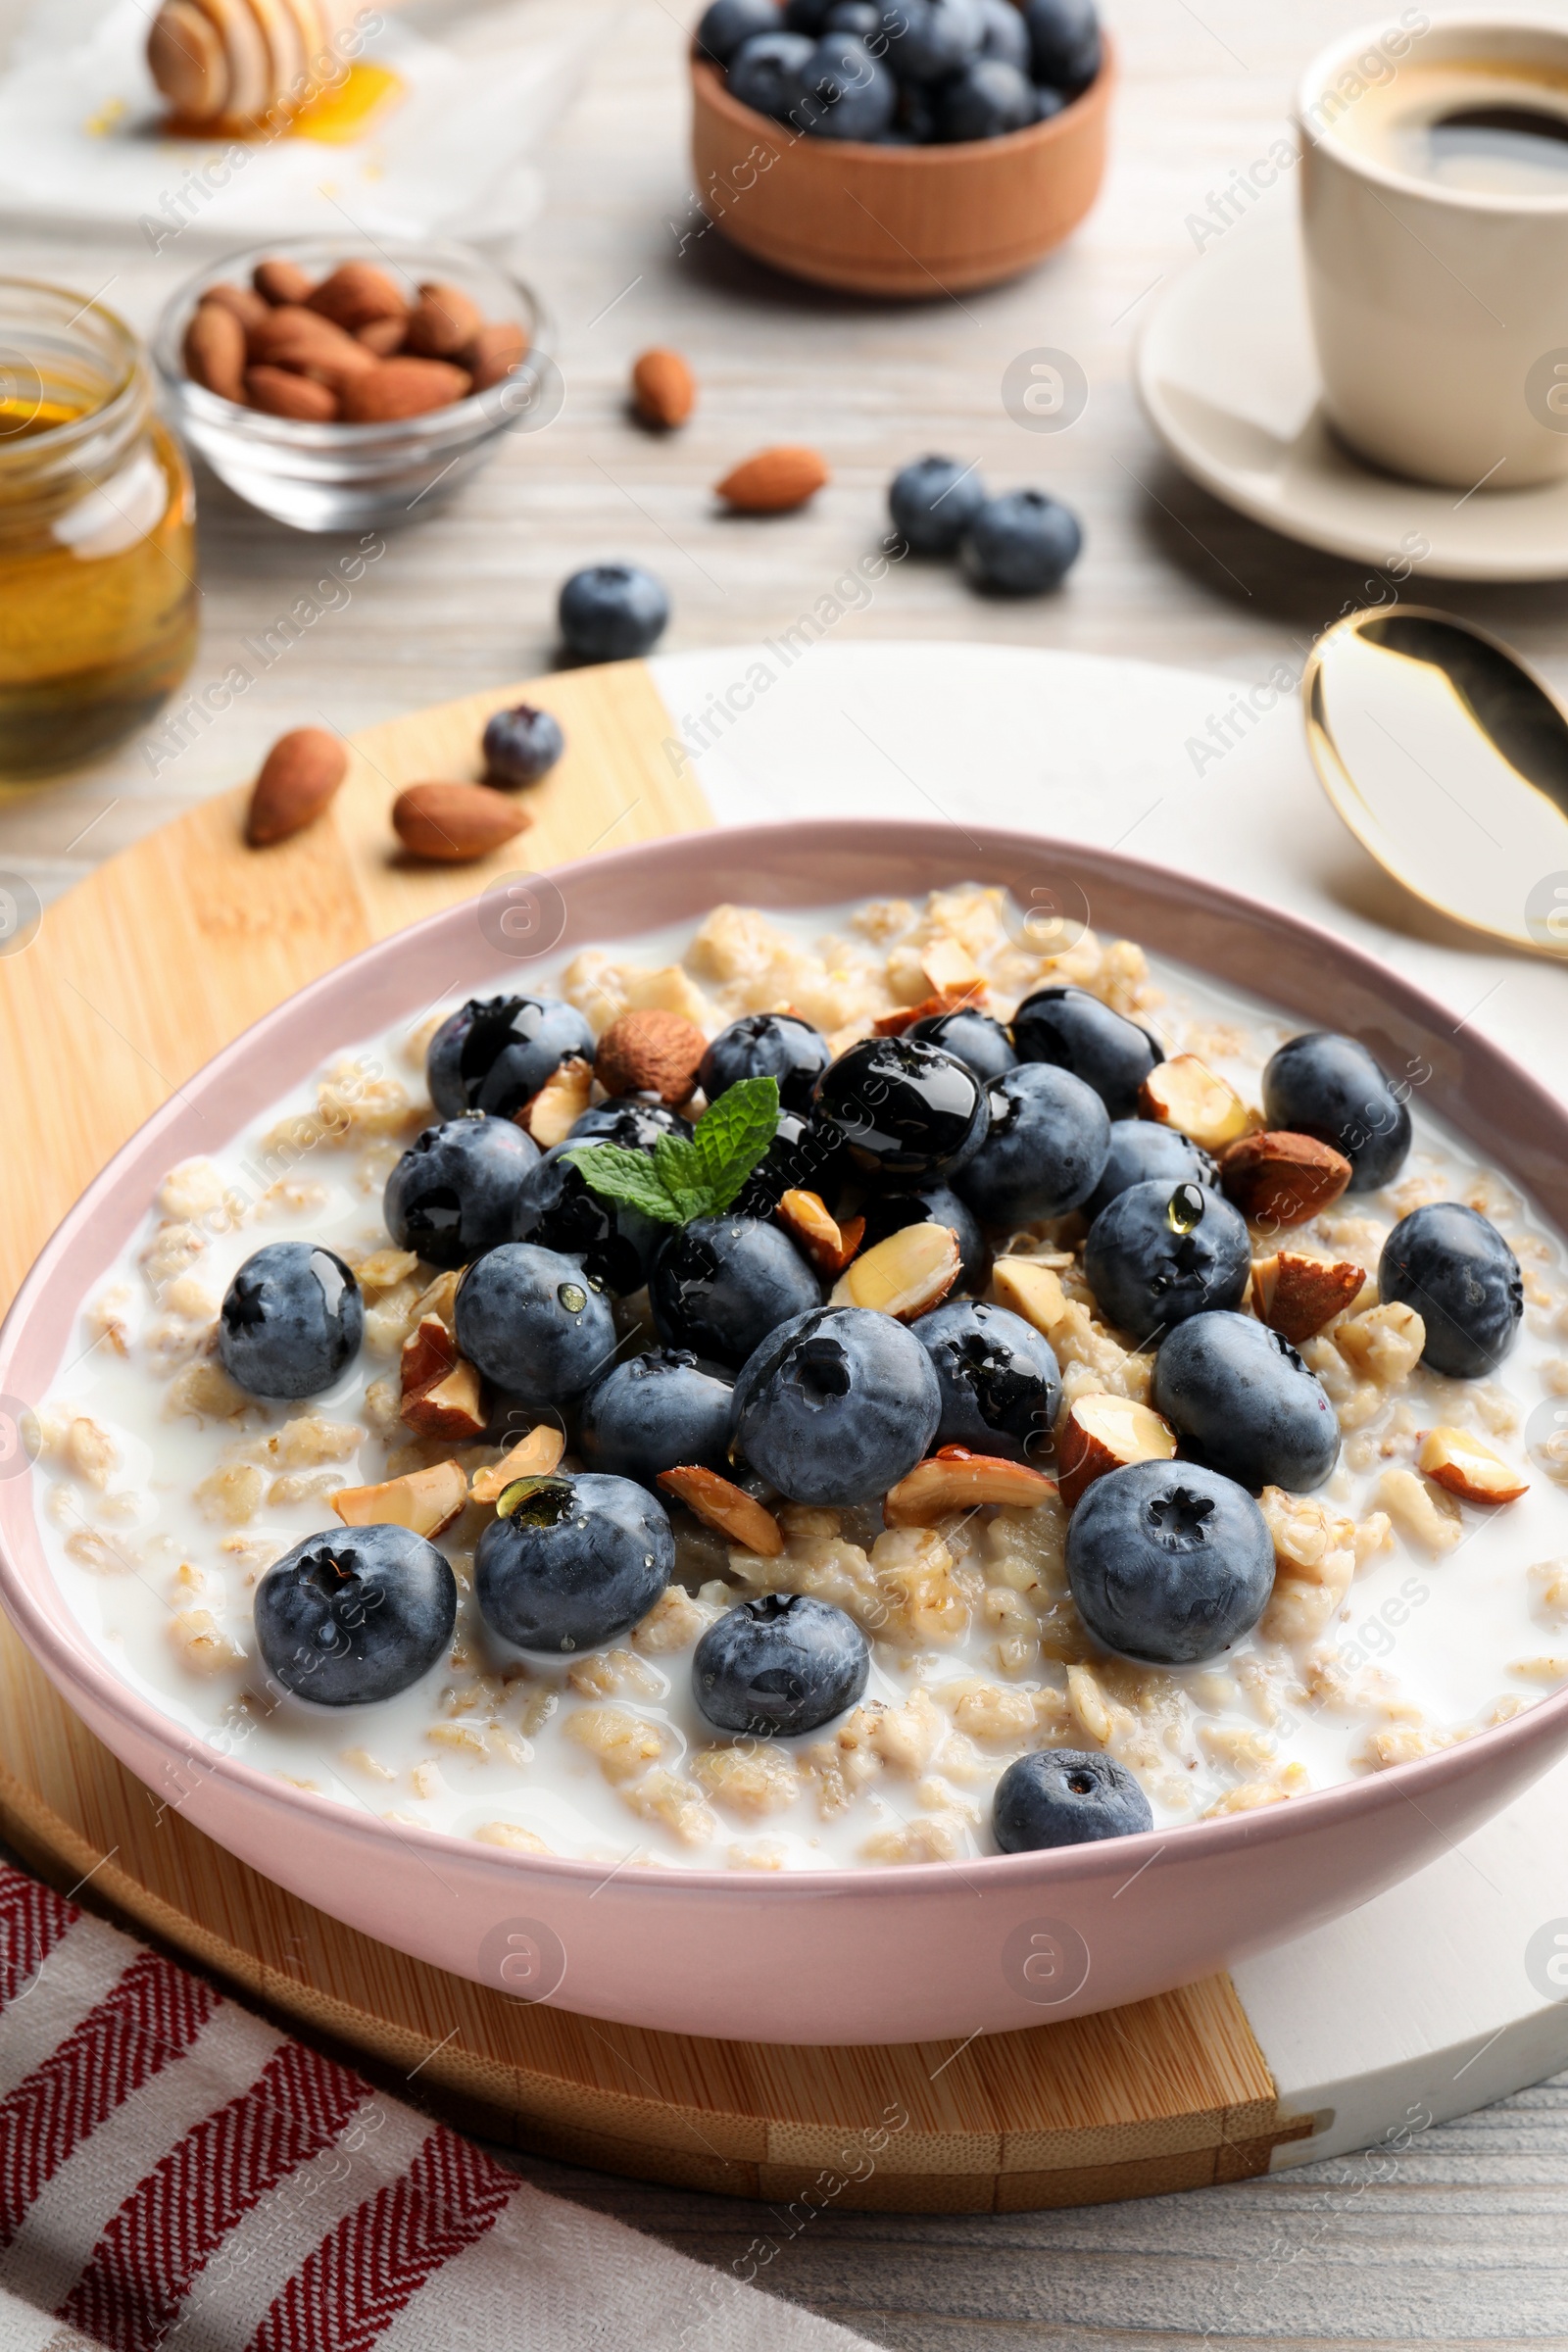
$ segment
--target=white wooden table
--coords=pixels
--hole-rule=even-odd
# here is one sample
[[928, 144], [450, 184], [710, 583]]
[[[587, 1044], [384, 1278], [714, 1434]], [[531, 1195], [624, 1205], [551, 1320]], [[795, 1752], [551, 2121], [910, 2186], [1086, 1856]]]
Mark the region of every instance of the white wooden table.
[[[1125, 66], [1111, 178], [1101, 207], [1071, 247], [1024, 283], [957, 301], [874, 311], [764, 277], [709, 235], [678, 254], [676, 224], [689, 222], [682, 55], [687, 0], [629, 0], [578, 106], [544, 157], [549, 201], [515, 257], [555, 316], [567, 403], [547, 433], [514, 440], [458, 503], [405, 529], [341, 609], [326, 612], [222, 719], [156, 776], [137, 743], [83, 775], [0, 798], [0, 869], [26, 875], [45, 900], [145, 829], [251, 770], [273, 734], [321, 714], [344, 730], [549, 665], [555, 590], [565, 572], [592, 558], [633, 557], [662, 574], [676, 605], [664, 651], [775, 635], [875, 543], [892, 464], [934, 447], [977, 459], [997, 485], [1042, 481], [1080, 509], [1088, 551], [1063, 594], [1037, 604], [981, 603], [944, 566], [904, 565], [837, 628], [853, 637], [968, 637], [1129, 655], [1259, 680], [1361, 594], [1358, 570], [1271, 538], [1182, 482], [1153, 448], [1130, 391], [1128, 358], [1146, 304], [1195, 253], [1190, 219], [1279, 135], [1296, 74], [1315, 47], [1362, 19], [1369, 0], [1110, 0]], [[1521, 2345], [1568, 2338], [1560, 2275], [1568, 2193], [1568, 2081], [1379, 2153], [1200, 2195], [1068, 2213], [948, 2221], [821, 2215], [800, 2230], [754, 2208], [526, 2163], [538, 2179], [726, 2268], [760, 2234], [778, 2249], [760, 2282], [910, 2352], [1020, 2352], [1049, 2344], [1160, 2351], [1196, 2341]], [[242, 637], [267, 631], [340, 550], [270, 525], [202, 480], [203, 638], [194, 682], [224, 673]], [[145, 327], [199, 254], [5, 228], [0, 267], [96, 291]], [[833, 465], [835, 484], [807, 514], [758, 525], [719, 518], [709, 485], [750, 448], [780, 438], [812, 440]], [[1014, 354], [1045, 343], [1077, 355], [1092, 386], [1088, 412], [1068, 433], [1025, 433], [1004, 411], [999, 380]], [[1505, 633], [1563, 684], [1568, 588], [1442, 588], [1438, 600]], [[682, 348], [703, 385], [698, 416], [676, 441], [651, 442], [623, 420], [628, 361], [653, 340]], [[483, 18], [430, 6], [424, 20], [482, 42]], [[530, 0], [541, 26], [569, 16], [572, 0]], [[0, 0], [0, 49], [21, 23], [21, 0]]]

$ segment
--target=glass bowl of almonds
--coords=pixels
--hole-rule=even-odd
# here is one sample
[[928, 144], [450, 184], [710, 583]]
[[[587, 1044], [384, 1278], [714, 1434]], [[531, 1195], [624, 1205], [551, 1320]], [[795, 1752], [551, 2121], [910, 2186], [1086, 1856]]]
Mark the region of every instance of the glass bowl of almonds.
[[373, 243], [350, 238], [314, 238], [235, 253], [186, 284], [163, 313], [152, 346], [173, 414], [187, 441], [238, 497], [279, 520], [307, 531], [381, 528], [427, 511], [486, 462], [500, 433], [548, 425], [562, 405], [561, 374], [543, 349], [546, 317], [531, 290], [467, 247], [440, 242]]

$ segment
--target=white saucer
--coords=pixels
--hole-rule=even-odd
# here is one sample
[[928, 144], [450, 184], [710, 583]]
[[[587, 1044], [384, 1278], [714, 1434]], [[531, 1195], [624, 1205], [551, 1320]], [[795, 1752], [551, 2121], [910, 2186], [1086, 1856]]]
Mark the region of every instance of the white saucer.
[[1568, 576], [1568, 479], [1537, 489], [1459, 491], [1404, 482], [1362, 465], [1329, 432], [1321, 413], [1319, 373], [1308, 321], [1293, 200], [1284, 190], [1270, 209], [1239, 221], [1172, 283], [1145, 326], [1136, 357], [1136, 381], [1150, 422], [1176, 462], [1215, 496], [1286, 536], [1404, 577], [1413, 557], [1417, 576], [1517, 581]]

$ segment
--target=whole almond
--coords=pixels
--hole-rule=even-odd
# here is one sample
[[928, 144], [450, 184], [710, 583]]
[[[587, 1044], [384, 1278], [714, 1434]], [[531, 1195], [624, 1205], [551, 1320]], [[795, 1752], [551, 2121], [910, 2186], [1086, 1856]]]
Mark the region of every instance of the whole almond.
[[462, 353], [483, 326], [484, 320], [475, 303], [460, 288], [445, 282], [434, 281], [420, 285], [418, 302], [408, 318], [407, 347], [410, 352], [429, 358], [453, 358]]
[[214, 303], [204, 303], [195, 311], [185, 330], [182, 351], [186, 371], [195, 382], [220, 397], [240, 404], [245, 399], [246, 331], [233, 311]]
[[471, 373], [473, 391], [482, 391], [501, 381], [526, 355], [530, 347], [529, 336], [519, 321], [501, 321], [482, 326], [459, 356], [462, 364]]
[[698, 1068], [708, 1048], [704, 1033], [687, 1017], [659, 1007], [629, 1011], [616, 1017], [601, 1036], [595, 1057], [595, 1077], [612, 1097], [652, 1093], [671, 1106], [686, 1102], [695, 1088]]
[[270, 304], [303, 305], [314, 289], [315, 280], [298, 265], [286, 259], [272, 258], [259, 263], [253, 271], [253, 284], [257, 292]]
[[1244, 1136], [1221, 1154], [1219, 1164], [1223, 1192], [1250, 1221], [1289, 1226], [1303, 1222], [1327, 1208], [1347, 1189], [1352, 1172], [1349, 1160], [1330, 1145], [1296, 1131], [1274, 1131]]
[[716, 485], [716, 494], [736, 512], [748, 514], [783, 513], [801, 507], [830, 480], [829, 468], [815, 451], [800, 445], [778, 445], [762, 450], [738, 466]]
[[464, 782], [425, 782], [406, 788], [397, 798], [392, 808], [392, 825], [406, 849], [418, 858], [441, 863], [466, 863], [483, 858], [531, 824], [531, 815], [511, 800], [485, 786]]
[[356, 372], [364, 372], [378, 365], [375, 356], [353, 336], [308, 309], [298, 306], [282, 306], [269, 313], [250, 333], [248, 345], [251, 363], [331, 374], [336, 381]]
[[251, 404], [263, 413], [299, 421], [331, 422], [339, 417], [339, 397], [332, 388], [310, 377], [277, 367], [263, 365], [248, 369], [244, 384]]
[[262, 296], [251, 289], [226, 281], [220, 281], [205, 288], [199, 298], [202, 305], [214, 305], [231, 311], [247, 331], [259, 320], [267, 316], [270, 307]]
[[400, 318], [386, 318], [372, 320], [357, 331], [355, 339], [378, 358], [389, 358], [402, 349], [406, 338], [407, 322]]
[[632, 394], [637, 416], [646, 423], [659, 429], [672, 430], [683, 424], [691, 415], [696, 401], [696, 382], [686, 362], [678, 353], [662, 347], [644, 352], [635, 362], [632, 372]]
[[329, 804], [347, 773], [348, 754], [341, 740], [326, 729], [304, 726], [284, 734], [270, 749], [253, 787], [244, 835], [250, 847], [266, 846], [288, 838], [313, 822]]
[[404, 293], [385, 272], [361, 260], [342, 263], [309, 294], [309, 307], [352, 332], [379, 318], [407, 318], [410, 306]]
[[441, 361], [400, 357], [376, 364], [344, 385], [342, 411], [344, 421], [360, 423], [384, 422], [409, 418], [451, 405], [466, 396], [471, 380], [466, 371]]

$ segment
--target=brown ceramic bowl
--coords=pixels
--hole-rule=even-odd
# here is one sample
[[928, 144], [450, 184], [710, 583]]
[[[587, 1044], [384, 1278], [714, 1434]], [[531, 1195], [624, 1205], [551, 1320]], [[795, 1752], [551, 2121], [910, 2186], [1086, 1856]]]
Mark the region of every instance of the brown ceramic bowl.
[[811, 138], [757, 113], [730, 96], [720, 71], [693, 53], [693, 172], [708, 218], [734, 245], [782, 271], [809, 281], [863, 294], [902, 299], [929, 297], [996, 283], [1028, 270], [1067, 237], [1091, 209], [1102, 180], [1115, 55], [1107, 36], [1101, 71], [1088, 89], [1051, 121], [992, 140], [911, 147]]

